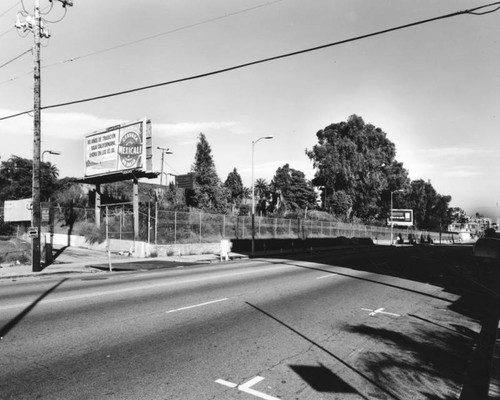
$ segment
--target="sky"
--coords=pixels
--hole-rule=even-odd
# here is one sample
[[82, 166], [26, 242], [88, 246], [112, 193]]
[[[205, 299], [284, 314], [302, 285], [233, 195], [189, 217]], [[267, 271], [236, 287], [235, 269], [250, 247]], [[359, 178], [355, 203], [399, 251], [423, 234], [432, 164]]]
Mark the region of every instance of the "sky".
[[[345, 121], [353, 114], [382, 129], [397, 148], [396, 158], [408, 170], [410, 178], [430, 181], [438, 193], [452, 196], [451, 206], [463, 208], [470, 216], [478, 212], [494, 219], [500, 218], [500, 171], [496, 166], [500, 144], [498, 124], [500, 117], [500, 11], [482, 15], [461, 15], [215, 75], [94, 101], [42, 110], [42, 150], [60, 151], [60, 155], [45, 154], [45, 160], [56, 164], [61, 176], [84, 177], [84, 137], [93, 131], [144, 118], [151, 118], [153, 133], [153, 170], [161, 171], [161, 152], [157, 147], [169, 148], [173, 154], [165, 155], [164, 171], [177, 175], [190, 172], [200, 132], [206, 134], [218, 174], [223, 182], [235, 167], [247, 187], [251, 187], [252, 141], [271, 134], [274, 138], [255, 143], [254, 176], [270, 181], [278, 168], [286, 164], [314, 178], [313, 164], [304, 152], [317, 144], [316, 133], [331, 124]], [[348, 39], [391, 28], [485, 5], [494, 1], [462, 0], [157, 0], [73, 0], [74, 6], [64, 10], [56, 0], [51, 11], [49, 0], [39, 0], [52, 36], [42, 41], [42, 107], [64, 103], [185, 78]], [[29, 50], [33, 44], [33, 34], [12, 28], [20, 11], [33, 11], [34, 0], [2, 0], [0, 7], [0, 118], [33, 109], [33, 58]], [[14, 155], [32, 159], [33, 118], [26, 114], [0, 121], [0, 156], [3, 161]]]

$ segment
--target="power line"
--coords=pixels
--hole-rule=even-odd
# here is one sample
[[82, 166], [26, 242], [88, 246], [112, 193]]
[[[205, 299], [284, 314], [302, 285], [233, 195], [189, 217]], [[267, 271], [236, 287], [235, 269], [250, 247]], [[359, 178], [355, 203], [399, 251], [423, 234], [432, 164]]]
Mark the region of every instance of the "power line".
[[7, 62], [1, 65], [0, 64], [0, 69], [14, 61], [18, 59], [24, 55], [33, 51], [32, 50], [30, 47], [29, 49]]
[[[66, 63], [73, 62], [92, 56], [104, 53], [136, 44], [149, 40], [174, 33], [220, 20], [268, 6], [285, 0], [273, 0], [248, 8], [229, 13], [190, 24], [186, 25], [167, 31], [152, 35], [106, 48], [95, 51], [79, 56], [49, 64], [42, 66], [43, 69], [50, 68], [54, 66]], [[13, 81], [25, 76], [31, 75], [31, 71], [10, 79], [0, 82], [0, 85]]]
[[0, 34], [0, 38], [1, 37], [8, 33], [14, 29], [16, 28], [13, 26], [12, 27]]
[[[468, 10], [460, 11], [407, 24], [347, 39], [297, 51], [241, 64], [188, 77], [178, 79], [135, 88], [117, 92], [82, 99], [61, 103], [40, 107], [44, 110], [56, 108], [88, 102], [119, 96], [136, 92], [160, 87], [207, 77], [224, 73], [248, 67], [303, 54], [368, 38], [420, 25], [461, 15], [483, 15], [500, 9], [500, 1], [477, 7]], [[33, 111], [29, 110], [0, 118], [0, 121], [20, 116]], [[498, 6], [495, 10], [479, 13], [478, 11], [493, 6]]]
[[21, 1], [16, 1], [16, 3], [12, 6], [6, 10], [1, 14], [0, 13], [0, 17], [2, 17], [6, 14], [11, 10], [16, 7], [20, 2], [21, 4]]

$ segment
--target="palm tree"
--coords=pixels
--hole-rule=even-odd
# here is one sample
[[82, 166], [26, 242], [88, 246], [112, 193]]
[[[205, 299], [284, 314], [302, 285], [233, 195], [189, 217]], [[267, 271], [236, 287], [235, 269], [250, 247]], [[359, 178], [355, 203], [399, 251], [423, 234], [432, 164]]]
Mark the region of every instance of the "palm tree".
[[255, 193], [257, 197], [264, 197], [269, 190], [269, 185], [265, 179], [260, 178], [256, 180], [255, 185]]

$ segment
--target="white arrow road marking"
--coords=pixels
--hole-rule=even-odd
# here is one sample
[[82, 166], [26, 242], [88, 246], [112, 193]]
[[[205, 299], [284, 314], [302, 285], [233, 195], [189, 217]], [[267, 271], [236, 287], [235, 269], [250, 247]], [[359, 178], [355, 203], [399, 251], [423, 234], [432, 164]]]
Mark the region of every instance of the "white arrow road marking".
[[167, 311], [165, 312], [167, 313], [171, 313], [186, 310], [211, 304], [228, 300], [228, 298], [224, 298], [216, 300], [215, 300], [198, 304], [184, 307]]
[[363, 311], [367, 311], [371, 312], [369, 314], [370, 316], [374, 316], [377, 314], [382, 314], [389, 315], [397, 317], [401, 317], [399, 316], [401, 315], [393, 313], [385, 312], [385, 308], [381, 308], [374, 310], [370, 309], [362, 308]]
[[258, 376], [253, 378], [247, 382], [240, 385], [235, 384], [231, 382], [226, 381], [222, 379], [217, 379], [215, 382], [231, 388], [237, 388], [239, 390], [265, 400], [279, 400], [281, 399], [266, 394], [250, 388], [265, 379], [262, 377]]

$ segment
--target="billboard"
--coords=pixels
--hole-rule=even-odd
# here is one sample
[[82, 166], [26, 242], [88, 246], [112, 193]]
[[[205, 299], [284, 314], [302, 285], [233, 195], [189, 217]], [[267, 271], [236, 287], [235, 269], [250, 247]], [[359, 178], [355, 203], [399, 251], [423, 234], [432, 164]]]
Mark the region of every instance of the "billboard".
[[152, 133], [150, 120], [145, 119], [143, 120], [126, 123], [108, 128], [88, 134], [85, 138], [85, 177], [110, 174], [124, 171], [133, 170], [141, 170], [147, 172], [151, 172], [152, 168]]
[[31, 221], [32, 217], [32, 198], [16, 200], [9, 200], [4, 202], [4, 222], [12, 222]]
[[392, 209], [391, 217], [388, 222], [389, 222], [389, 226], [392, 223], [397, 226], [411, 226], [414, 224], [413, 217], [413, 210], [411, 209]]

